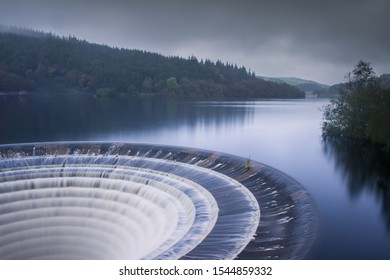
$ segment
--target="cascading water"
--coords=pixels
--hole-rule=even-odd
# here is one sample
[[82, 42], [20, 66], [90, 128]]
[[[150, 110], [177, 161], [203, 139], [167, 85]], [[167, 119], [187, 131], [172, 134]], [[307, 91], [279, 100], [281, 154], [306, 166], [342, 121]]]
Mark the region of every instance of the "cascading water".
[[0, 146], [0, 259], [191, 259], [276, 258], [302, 258], [315, 238], [317, 216], [309, 195], [294, 180], [271, 168], [254, 162], [247, 166], [245, 159], [213, 152], [186, 148], [123, 143], [47, 143], [4, 145]]

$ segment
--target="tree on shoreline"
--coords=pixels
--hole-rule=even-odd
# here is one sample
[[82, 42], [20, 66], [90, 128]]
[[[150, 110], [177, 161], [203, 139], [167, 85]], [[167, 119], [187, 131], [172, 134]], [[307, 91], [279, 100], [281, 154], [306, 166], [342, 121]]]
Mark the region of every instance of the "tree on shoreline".
[[351, 140], [356, 140], [370, 143], [382, 146], [390, 154], [390, 90], [382, 88], [376, 75], [370, 63], [363, 61], [359, 61], [352, 71], [346, 75], [348, 82], [343, 86], [337, 99], [331, 101], [331, 103], [325, 107], [323, 117], [324, 121], [322, 126], [323, 138]]

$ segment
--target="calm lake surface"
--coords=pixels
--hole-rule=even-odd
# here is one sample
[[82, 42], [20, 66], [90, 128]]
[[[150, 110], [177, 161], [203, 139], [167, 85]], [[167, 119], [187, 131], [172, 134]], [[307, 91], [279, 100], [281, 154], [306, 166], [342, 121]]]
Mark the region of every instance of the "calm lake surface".
[[310, 259], [390, 259], [390, 197], [388, 191], [378, 187], [376, 176], [342, 149], [336, 149], [323, 143], [321, 136], [322, 107], [330, 100], [311, 99], [305, 100], [277, 100], [219, 101], [190, 102], [170, 100], [100, 99], [89, 97], [73, 97], [29, 98], [0, 98], [0, 144], [46, 141], [120, 141], [187, 146], [218, 151], [252, 159], [267, 164], [284, 172], [296, 179], [311, 193], [318, 207], [320, 218], [320, 227], [318, 239], [308, 257]]

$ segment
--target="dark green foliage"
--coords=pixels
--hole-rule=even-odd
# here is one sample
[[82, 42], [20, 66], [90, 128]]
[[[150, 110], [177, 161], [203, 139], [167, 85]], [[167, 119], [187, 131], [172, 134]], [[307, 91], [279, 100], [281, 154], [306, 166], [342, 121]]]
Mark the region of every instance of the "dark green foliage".
[[324, 110], [323, 135], [326, 138], [335, 138], [352, 139], [381, 145], [390, 151], [390, 90], [382, 87], [370, 64], [361, 60], [355, 67], [352, 72], [347, 75], [348, 82], [342, 86], [339, 97], [331, 102]]
[[256, 79], [254, 74], [242, 67], [225, 64], [220, 61], [214, 62], [208, 60], [199, 62], [194, 56], [187, 59], [176, 57], [165, 57], [161, 55], [144, 51], [113, 48], [101, 45], [93, 44], [71, 37], [62, 38], [50, 34], [35, 32], [28, 32], [23, 35], [14, 33], [0, 32], [0, 91], [6, 91], [10, 92], [24, 90], [28, 91], [67, 92], [85, 92], [105, 96], [109, 96], [118, 94], [135, 95], [145, 93], [171, 96], [212, 97], [260, 97], [283, 98], [304, 98], [304, 93], [291, 86], [281, 85]]

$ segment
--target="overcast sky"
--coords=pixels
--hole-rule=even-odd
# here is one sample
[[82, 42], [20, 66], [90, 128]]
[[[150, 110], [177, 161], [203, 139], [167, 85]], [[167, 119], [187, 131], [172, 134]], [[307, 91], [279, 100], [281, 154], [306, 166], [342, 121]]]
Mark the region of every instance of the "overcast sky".
[[344, 76], [360, 59], [371, 62], [377, 74], [390, 73], [390, 0], [327, 0], [174, 0], [0, 0], [0, 25], [17, 26], [53, 32], [59, 35], [72, 35], [88, 41], [132, 49], [141, 49], [160, 53], [164, 55], [194, 56], [201, 58], [217, 59], [249, 68], [261, 76], [298, 77], [313, 80], [327, 84], [332, 84], [345, 81]]

